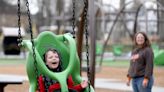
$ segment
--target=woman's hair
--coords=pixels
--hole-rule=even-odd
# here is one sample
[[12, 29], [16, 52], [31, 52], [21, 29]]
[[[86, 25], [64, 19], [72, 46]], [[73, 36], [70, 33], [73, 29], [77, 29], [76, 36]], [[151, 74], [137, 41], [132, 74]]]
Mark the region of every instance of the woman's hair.
[[144, 36], [144, 40], [145, 40], [143, 45], [142, 48], [149, 47], [151, 46], [150, 41], [147, 35], [143, 32], [137, 32], [134, 37], [134, 44], [136, 48], [137, 46], [136, 38], [138, 34], [142, 34]]
[[52, 70], [53, 69], [51, 69], [47, 66], [49, 69], [55, 72], [61, 72], [62, 70], [62, 66], [61, 57], [58, 51], [54, 49], [51, 48], [49, 49], [44, 53], [43, 58], [43, 59], [46, 64], [46, 56], [47, 52], [51, 51], [58, 54], [59, 60], [59, 64], [57, 68]]

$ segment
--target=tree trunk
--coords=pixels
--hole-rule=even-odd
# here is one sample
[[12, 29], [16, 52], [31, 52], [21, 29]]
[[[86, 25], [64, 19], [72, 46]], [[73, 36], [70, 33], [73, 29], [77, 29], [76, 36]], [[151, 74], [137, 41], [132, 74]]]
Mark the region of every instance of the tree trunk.
[[[160, 37], [160, 40], [163, 41], [164, 41], [164, 34], [163, 36], [164, 32], [164, 23], [162, 22], [158, 22], [158, 33]], [[164, 18], [164, 12], [160, 12], [159, 10], [158, 20], [163, 20]], [[161, 3], [159, 4], [162, 4], [163, 7], [164, 3], [164, 0], [157, 0]], [[158, 6], [158, 8], [159, 8], [159, 7]]]

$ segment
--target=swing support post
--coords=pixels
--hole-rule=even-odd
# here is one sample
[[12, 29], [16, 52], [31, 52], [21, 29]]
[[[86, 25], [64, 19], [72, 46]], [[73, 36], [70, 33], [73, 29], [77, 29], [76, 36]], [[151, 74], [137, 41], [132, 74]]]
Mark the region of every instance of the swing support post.
[[94, 4], [94, 0], [89, 0], [89, 27], [90, 41], [90, 47], [92, 47], [92, 49], [90, 49], [90, 54], [91, 52], [90, 57], [90, 62], [91, 60], [90, 65], [91, 80], [91, 84], [93, 87], [94, 89], [95, 75], [95, 45], [96, 47], [95, 40], [96, 35], [95, 26], [95, 19]]

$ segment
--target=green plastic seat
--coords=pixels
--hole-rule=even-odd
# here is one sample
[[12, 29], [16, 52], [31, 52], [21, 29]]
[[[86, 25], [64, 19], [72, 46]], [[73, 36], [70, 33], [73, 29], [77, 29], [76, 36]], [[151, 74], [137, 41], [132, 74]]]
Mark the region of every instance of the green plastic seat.
[[[35, 67], [37, 67], [38, 73], [41, 74], [49, 76], [51, 79], [56, 80], [60, 83], [62, 92], [68, 92], [67, 81], [67, 77], [70, 75], [72, 75], [73, 81], [74, 79], [75, 84], [80, 84], [82, 80], [82, 78], [80, 75], [80, 64], [76, 49], [76, 45], [75, 41], [70, 35], [70, 34], [59, 35], [55, 35], [54, 33], [47, 31], [40, 33], [39, 36], [35, 39], [34, 40], [35, 48], [36, 60], [37, 64], [35, 66], [34, 62], [33, 55], [32, 45], [30, 40], [23, 40], [22, 44], [26, 47], [28, 48], [29, 52], [27, 59], [27, 61], [26, 68], [30, 84], [29, 92], [36, 92], [38, 82], [37, 84], [37, 81], [36, 76]], [[59, 52], [61, 56], [62, 66], [64, 70], [61, 72], [55, 73], [49, 70], [46, 66], [43, 60], [43, 55], [48, 48], [53, 48], [57, 50]], [[94, 90], [92, 86], [90, 86], [90, 92], [94, 92]], [[89, 92], [89, 87], [87, 87], [84, 92]]]

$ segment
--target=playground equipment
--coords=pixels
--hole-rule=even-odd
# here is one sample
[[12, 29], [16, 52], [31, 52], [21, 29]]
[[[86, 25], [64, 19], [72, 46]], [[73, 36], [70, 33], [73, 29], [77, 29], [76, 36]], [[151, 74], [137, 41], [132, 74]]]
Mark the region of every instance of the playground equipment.
[[96, 55], [101, 55], [103, 52], [102, 53], [103, 45], [99, 43], [97, 43], [96, 46]]
[[[46, 31], [48, 32], [43, 32], [35, 39], [34, 43], [36, 44], [35, 46], [36, 62], [33, 58], [33, 47], [30, 41], [31, 40], [23, 40], [23, 44], [27, 47], [30, 52], [28, 56], [27, 63], [27, 73], [29, 78], [30, 84], [30, 92], [35, 92], [35, 91], [37, 88], [37, 79], [35, 75], [44, 75], [48, 76], [52, 79], [56, 80], [60, 83], [62, 92], [68, 92], [67, 82], [67, 78], [70, 74], [72, 76], [75, 83], [76, 84], [80, 84], [82, 80], [82, 79], [80, 76], [80, 64], [76, 51], [76, 45], [74, 40], [69, 34], [59, 35], [55, 35], [54, 33], [50, 32]], [[42, 58], [43, 58], [43, 55], [48, 48], [52, 48], [56, 49], [60, 53], [62, 61], [64, 71], [63, 71], [59, 73], [55, 73], [51, 71], [46, 67]], [[93, 88], [90, 86], [90, 92], [94, 92]], [[86, 88], [84, 92], [88, 92], [89, 90], [89, 88]], [[38, 63], [37, 64], [36, 66], [34, 62]], [[37, 68], [37, 73], [35, 69], [35, 68]]]
[[154, 54], [154, 63], [157, 65], [164, 65], [164, 57], [163, 59], [164, 55], [164, 50], [160, 50], [158, 45], [156, 44], [152, 44], [151, 46], [153, 50]]
[[121, 56], [123, 48], [123, 45], [119, 44], [121, 45], [113, 45], [112, 47], [112, 51], [115, 56]]
[[154, 61], [156, 65], [164, 65], [164, 50], [159, 50], [159, 52], [155, 52], [154, 55]]
[[164, 50], [162, 49], [163, 50], [159, 49], [159, 46], [158, 45], [153, 43], [151, 46], [153, 50], [154, 56], [154, 63], [157, 65], [164, 65]]
[[153, 50], [155, 57], [159, 51], [160, 50], [158, 45], [156, 44], [152, 44], [151, 46]]
[[[69, 35], [68, 34], [60, 35], [56, 35], [53, 33], [48, 31], [40, 33], [40, 35], [35, 39], [33, 39], [32, 25], [31, 20], [29, 6], [28, 0], [26, 0], [27, 13], [28, 15], [29, 28], [31, 35], [31, 40], [23, 40], [21, 35], [20, 24], [20, 0], [18, 0], [18, 23], [19, 29], [18, 34], [18, 42], [28, 48], [29, 52], [28, 58], [27, 61], [27, 72], [30, 83], [30, 87], [29, 91], [32, 92], [36, 92], [36, 90], [39, 90], [38, 77], [41, 75], [45, 75], [52, 79], [52, 80], [56, 80], [60, 83], [61, 89], [62, 92], [68, 92], [67, 82], [67, 78], [70, 74], [71, 75], [75, 83], [76, 84], [77, 84], [81, 83], [82, 79], [80, 75], [80, 68], [79, 59], [77, 55], [75, 40]], [[43, 61], [43, 53], [49, 48], [55, 48], [61, 54], [63, 65], [64, 70], [63, 71], [59, 73], [55, 73], [49, 70], [45, 65]], [[94, 92], [94, 90], [92, 86], [90, 84], [90, 80], [88, 80], [89, 82], [89, 86], [86, 88], [85, 88], [84, 92]], [[87, 5], [88, 5], [86, 0], [84, 0], [85, 8], [85, 20], [87, 20]], [[75, 27], [74, 20], [74, 11], [73, 13], [73, 37], [75, 34], [75, 30], [74, 32]], [[87, 57], [88, 73], [89, 71], [89, 57], [87, 53]], [[75, 8], [75, 0], [73, 3], [73, 12]], [[88, 42], [87, 45], [88, 47]], [[88, 54], [88, 49], [87, 52]]]
[[[2, 27], [3, 39], [3, 50], [5, 55], [19, 55], [20, 53], [20, 49], [17, 44], [18, 44], [18, 40], [17, 42], [18, 36], [18, 28], [15, 28], [11, 27], [13, 28], [9, 27], [11, 28], [7, 27]], [[24, 32], [23, 28], [21, 28], [22, 30], [22, 36], [25, 36], [25, 30]]]
[[164, 50], [162, 50], [164, 49], [160, 50], [158, 45], [156, 44], [152, 44], [152, 48], [154, 53], [154, 63], [157, 65], [164, 65]]

